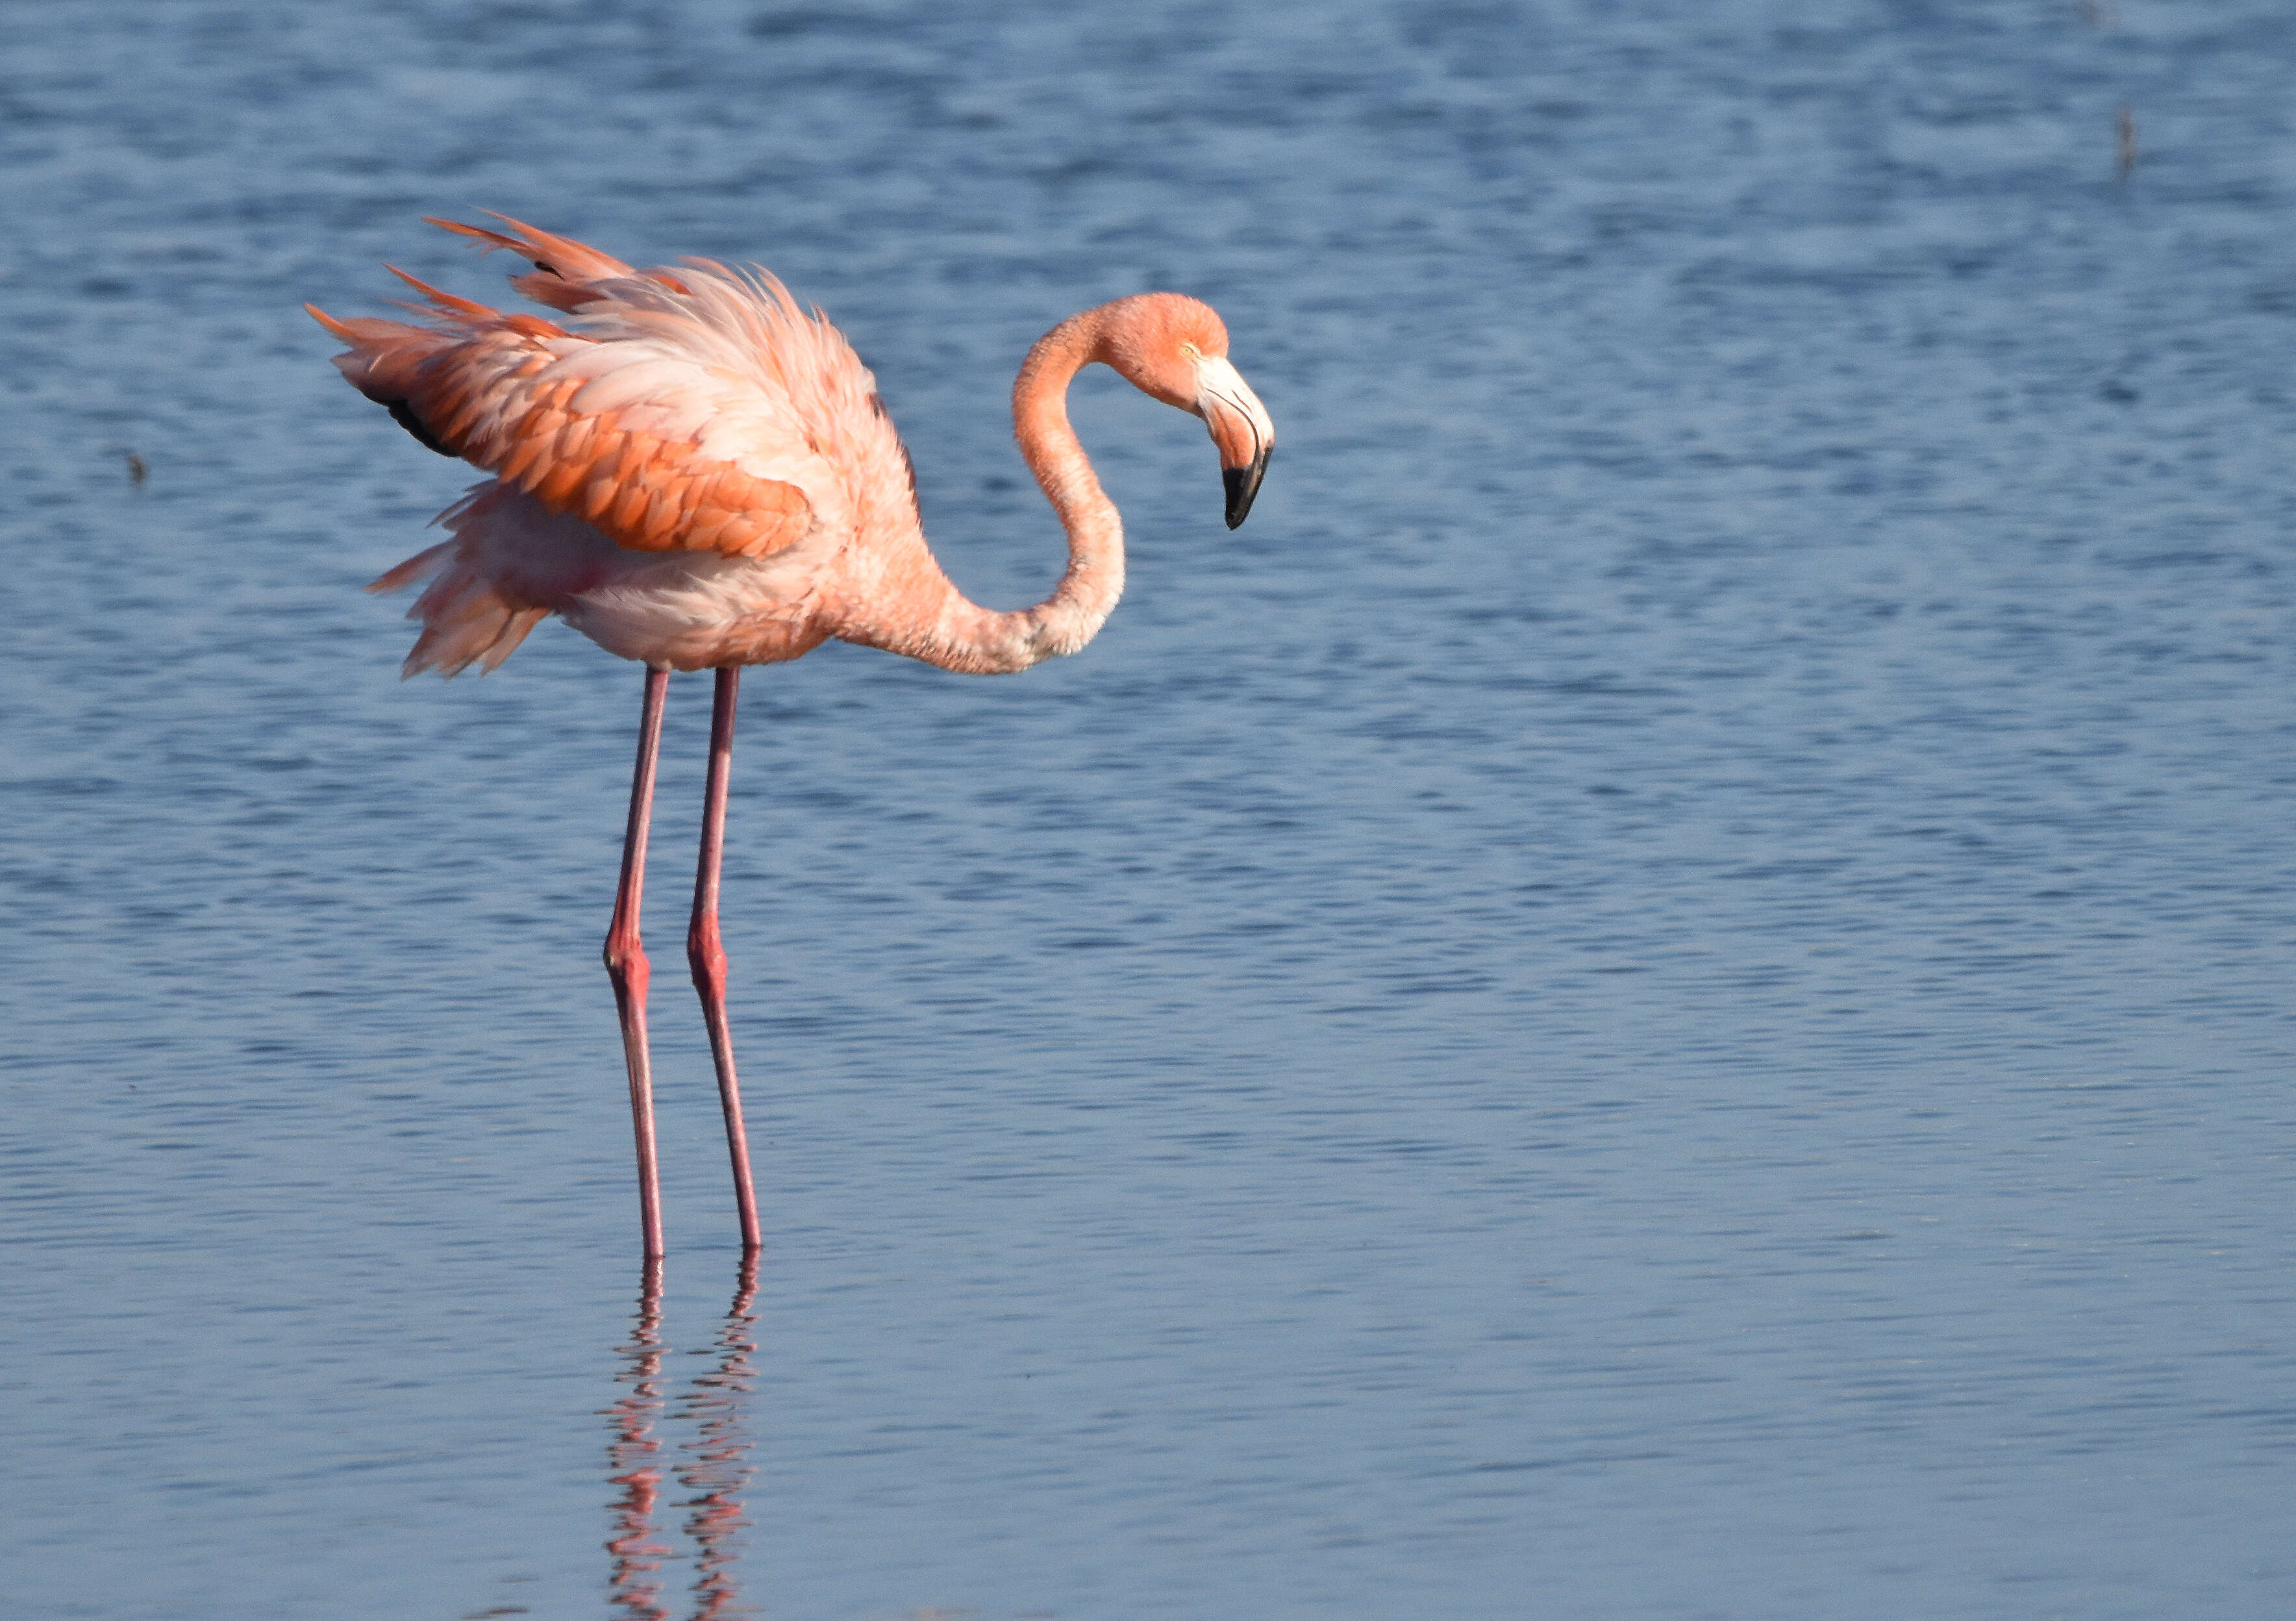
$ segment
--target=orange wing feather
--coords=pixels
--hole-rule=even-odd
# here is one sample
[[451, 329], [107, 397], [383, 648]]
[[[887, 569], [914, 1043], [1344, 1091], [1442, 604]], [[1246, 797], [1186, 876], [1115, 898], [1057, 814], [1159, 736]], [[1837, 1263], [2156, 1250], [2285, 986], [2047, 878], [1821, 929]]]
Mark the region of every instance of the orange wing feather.
[[[374, 319], [336, 320], [307, 305], [313, 316], [350, 348], [336, 360], [348, 380], [433, 447], [472, 463], [531, 495], [550, 511], [583, 519], [623, 547], [643, 551], [702, 550], [752, 558], [791, 547], [811, 531], [815, 512], [802, 488], [702, 452], [715, 396], [729, 397], [744, 385], [702, 362], [653, 347], [602, 343], [537, 316], [502, 313], [395, 272], [425, 297], [425, 326]], [[539, 300], [569, 310], [613, 297], [591, 281], [639, 279], [675, 295], [688, 291], [676, 277], [658, 271], [644, 277], [594, 250], [507, 221], [521, 239], [442, 221], [448, 228], [533, 257], [538, 271], [513, 282]], [[671, 374], [619, 407], [585, 411], [576, 402], [587, 386], [615, 375], [627, 346], [629, 366], [669, 363]]]
[[535, 274], [510, 278], [512, 285], [537, 302], [570, 311], [597, 297], [590, 284], [612, 279], [647, 278], [681, 293], [687, 288], [676, 275], [659, 269], [643, 272], [571, 238], [556, 235], [501, 214], [495, 214], [515, 235], [427, 216], [424, 222], [485, 243], [487, 251], [510, 251], [535, 264]]

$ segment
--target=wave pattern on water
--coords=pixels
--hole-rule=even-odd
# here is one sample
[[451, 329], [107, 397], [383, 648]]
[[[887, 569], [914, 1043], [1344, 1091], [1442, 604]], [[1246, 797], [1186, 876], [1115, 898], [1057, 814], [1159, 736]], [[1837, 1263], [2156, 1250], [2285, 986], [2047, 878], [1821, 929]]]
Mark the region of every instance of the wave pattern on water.
[[[0, 1551], [25, 1613], [105, 1618], [646, 1612], [1153, 1616], [2274, 1616], [2290, 1611], [2292, 896], [2291, 82], [2296, 45], [2279, 5], [1758, 0], [1034, 9], [953, 4], [58, 4], [0, 15], [8, 654], [0, 665], [5, 1229], [15, 1312], [0, 1339], [12, 1496]], [[628, 1127], [599, 942], [611, 901], [638, 677], [554, 627], [485, 683], [398, 685], [408, 628], [359, 592], [468, 481], [341, 387], [299, 304], [379, 310], [382, 262], [489, 298], [500, 270], [416, 219], [495, 207], [647, 263], [687, 252], [767, 262], [853, 336], [913, 448], [928, 527], [954, 578], [984, 603], [1036, 601], [1059, 572], [1058, 533], [1010, 445], [1004, 395], [1026, 344], [1069, 310], [1156, 285], [1210, 299], [1283, 438], [1250, 526], [1228, 536], [1201, 431], [1103, 381], [1075, 402], [1133, 543], [1129, 597], [1086, 654], [1008, 682], [974, 683], [841, 646], [746, 683], [724, 918], [770, 1249], [753, 1300], [724, 1315], [734, 1230], [699, 1020], [667, 975], [655, 992], [672, 1261], [644, 1349], [653, 1497], [619, 1577], [601, 1543], [600, 1402], [630, 1321]], [[676, 893], [699, 805], [704, 703], [673, 694], [654, 883]]]

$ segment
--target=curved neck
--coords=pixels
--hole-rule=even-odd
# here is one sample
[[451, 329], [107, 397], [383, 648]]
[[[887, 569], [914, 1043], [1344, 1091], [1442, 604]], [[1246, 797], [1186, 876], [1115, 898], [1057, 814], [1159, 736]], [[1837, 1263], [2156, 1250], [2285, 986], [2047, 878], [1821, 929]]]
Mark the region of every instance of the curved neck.
[[949, 584], [929, 623], [912, 626], [911, 634], [878, 644], [949, 670], [971, 673], [1003, 673], [1024, 670], [1049, 657], [1074, 654], [1096, 634], [1118, 602], [1125, 580], [1120, 514], [1100, 484], [1068, 418], [1064, 401], [1070, 383], [1080, 367], [1099, 357], [1103, 313], [1095, 309], [1070, 318], [1037, 341], [1022, 365], [1013, 392], [1015, 433], [1024, 457], [1064, 524], [1070, 549], [1067, 569], [1051, 596], [1036, 606], [1001, 613], [972, 604]]
[[1025, 613], [1035, 621], [1044, 656], [1072, 654], [1099, 631], [1121, 595], [1126, 572], [1119, 512], [1101, 485], [1067, 416], [1065, 397], [1075, 373], [1099, 356], [1104, 312], [1095, 309], [1070, 318], [1034, 344], [1016, 379], [1013, 394], [1014, 429], [1023, 456], [1062, 523], [1070, 545], [1070, 561], [1062, 580], [1047, 600]]

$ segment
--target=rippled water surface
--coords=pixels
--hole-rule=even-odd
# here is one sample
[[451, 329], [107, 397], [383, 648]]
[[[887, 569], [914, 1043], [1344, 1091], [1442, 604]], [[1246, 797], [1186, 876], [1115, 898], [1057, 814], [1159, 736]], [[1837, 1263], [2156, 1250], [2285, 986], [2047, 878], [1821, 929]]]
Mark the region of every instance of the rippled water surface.
[[[2296, 36], [2284, 5], [2225, 1], [1131, 5], [53, 4], [0, 10], [5, 738], [0, 1550], [12, 1614], [45, 1617], [2262, 1617], [2296, 1613], [2291, 827]], [[840, 646], [750, 679], [737, 758], [725, 923], [770, 1247], [743, 1282], [703, 1042], [678, 962], [708, 683], [674, 684], [652, 889], [669, 1267], [641, 1278], [615, 1018], [601, 970], [639, 676], [554, 625], [491, 679], [398, 684], [408, 629], [357, 585], [424, 543], [422, 524], [470, 481], [342, 387], [299, 303], [381, 312], [384, 261], [484, 298], [503, 270], [417, 220], [491, 207], [579, 235], [644, 264], [693, 253], [765, 260], [852, 334], [908, 437], [936, 547], [977, 598], [1031, 602], [1058, 574], [1059, 532], [1010, 448], [1004, 398], [1026, 344], [1070, 309], [1157, 285], [1214, 300], [1283, 437], [1259, 510], [1230, 537], [1202, 429], [1101, 376], [1076, 406], [1133, 539], [1128, 599], [1082, 656], [986, 682]]]

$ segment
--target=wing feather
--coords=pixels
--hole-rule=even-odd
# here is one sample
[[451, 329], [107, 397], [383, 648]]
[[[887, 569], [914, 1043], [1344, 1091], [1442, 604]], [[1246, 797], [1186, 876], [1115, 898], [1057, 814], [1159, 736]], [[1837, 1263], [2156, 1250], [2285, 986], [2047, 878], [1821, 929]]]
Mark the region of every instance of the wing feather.
[[529, 257], [539, 267], [513, 284], [569, 315], [563, 323], [494, 309], [405, 278], [425, 297], [424, 325], [319, 317], [351, 347], [336, 363], [367, 396], [408, 414], [446, 448], [529, 494], [547, 510], [586, 521], [627, 549], [701, 550], [755, 558], [791, 547], [823, 526], [849, 533], [856, 518], [853, 484], [873, 460], [902, 454], [889, 422], [857, 405], [874, 397], [874, 383], [819, 312], [804, 313], [776, 281], [695, 260], [684, 272], [637, 272], [594, 251], [504, 218], [513, 235], [457, 225], [448, 228]]

